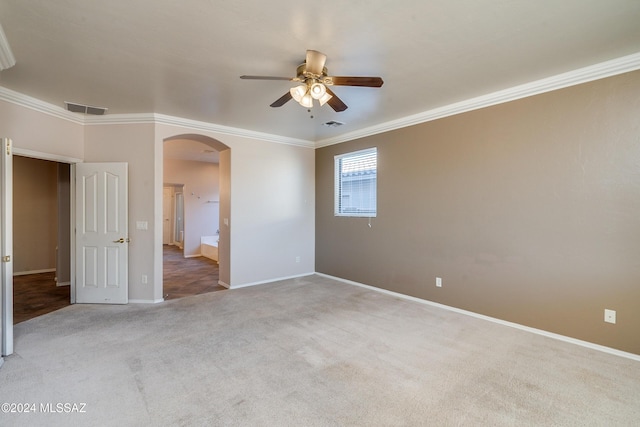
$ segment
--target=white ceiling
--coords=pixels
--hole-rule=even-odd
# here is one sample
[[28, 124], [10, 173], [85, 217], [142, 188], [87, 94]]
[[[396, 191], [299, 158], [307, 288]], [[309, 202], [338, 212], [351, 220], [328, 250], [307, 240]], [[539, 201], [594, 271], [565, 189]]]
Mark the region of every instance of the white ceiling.
[[[0, 85], [62, 107], [66, 101], [109, 108], [108, 114], [157, 113], [308, 141], [318, 141], [415, 114], [460, 101], [634, 53], [640, 52], [640, 0], [419, 0], [413, 1], [355, 0], [327, 0], [320, 2], [273, 0], [181, 0], [132, 1], [128, 0], [0, 0], [0, 21], [18, 64], [0, 73]], [[350, 108], [337, 114], [328, 105], [307, 110], [292, 101], [277, 109], [268, 106], [292, 87], [292, 82], [239, 80], [241, 74], [294, 77], [296, 66], [303, 61], [307, 48], [326, 53], [329, 75], [382, 76], [385, 82], [382, 88], [333, 87], [334, 91]], [[345, 122], [344, 126], [333, 128], [321, 125], [330, 120]]]

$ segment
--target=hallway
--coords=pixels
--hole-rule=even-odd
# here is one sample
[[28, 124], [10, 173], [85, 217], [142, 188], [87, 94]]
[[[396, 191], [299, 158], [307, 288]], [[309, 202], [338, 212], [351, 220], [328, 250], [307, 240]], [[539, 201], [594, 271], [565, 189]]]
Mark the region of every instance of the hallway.
[[[225, 290], [226, 288], [218, 284], [219, 274], [218, 264], [214, 261], [204, 257], [184, 258], [181, 250], [175, 246], [163, 245], [163, 262], [164, 284], [163, 295], [165, 300], [182, 298], [183, 297], [217, 291]], [[55, 277], [56, 272], [48, 272], [28, 275], [14, 276], [13, 283], [14, 311], [13, 315], [15, 324], [61, 309], [70, 305], [70, 286], [56, 286]]]

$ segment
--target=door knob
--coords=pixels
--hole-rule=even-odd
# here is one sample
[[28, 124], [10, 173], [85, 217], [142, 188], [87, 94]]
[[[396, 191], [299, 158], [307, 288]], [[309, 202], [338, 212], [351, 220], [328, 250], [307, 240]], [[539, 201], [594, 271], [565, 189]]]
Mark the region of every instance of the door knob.
[[130, 239], [128, 238], [124, 239], [126, 238], [121, 238], [117, 240], [112, 241], [115, 243], [121, 243], [130, 242]]

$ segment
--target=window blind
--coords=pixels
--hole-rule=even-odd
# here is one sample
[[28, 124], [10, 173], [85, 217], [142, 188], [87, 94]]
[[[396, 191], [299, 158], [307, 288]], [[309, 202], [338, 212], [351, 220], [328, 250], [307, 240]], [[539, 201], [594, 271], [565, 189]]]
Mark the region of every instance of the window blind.
[[335, 207], [334, 212], [336, 216], [375, 217], [377, 212], [377, 148], [372, 148], [335, 156]]

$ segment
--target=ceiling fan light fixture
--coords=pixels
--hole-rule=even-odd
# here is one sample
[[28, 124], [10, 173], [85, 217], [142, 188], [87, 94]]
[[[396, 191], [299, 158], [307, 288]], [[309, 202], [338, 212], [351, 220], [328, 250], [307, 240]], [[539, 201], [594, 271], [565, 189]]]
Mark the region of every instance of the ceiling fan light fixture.
[[300, 85], [298, 86], [290, 89], [290, 94], [292, 95], [293, 99], [300, 103], [302, 99], [305, 95], [307, 92], [307, 86], [305, 85]]
[[310, 93], [308, 91], [302, 98], [299, 102], [301, 106], [305, 107], [306, 108], [312, 108], [313, 106], [313, 99]]
[[322, 98], [327, 92], [326, 88], [323, 83], [318, 83], [316, 82], [311, 85], [310, 89], [310, 93], [313, 98], [318, 100]]
[[326, 88], [325, 87], [325, 92], [323, 96], [318, 99], [319, 102], [321, 106], [322, 106], [332, 98], [332, 97], [333, 96], [326, 92]]
[[327, 104], [336, 112], [344, 112], [349, 107], [327, 86], [381, 87], [384, 83], [381, 77], [348, 76], [329, 76], [325, 65], [327, 57], [323, 53], [313, 50], [307, 50], [305, 61], [296, 67], [296, 74], [294, 78], [270, 76], [248, 75], [241, 75], [240, 79], [261, 80], [280, 80], [298, 82], [298, 86], [291, 88], [269, 106], [274, 108], [281, 107], [292, 99], [307, 109], [312, 108], [314, 99], [318, 100], [320, 106]]

